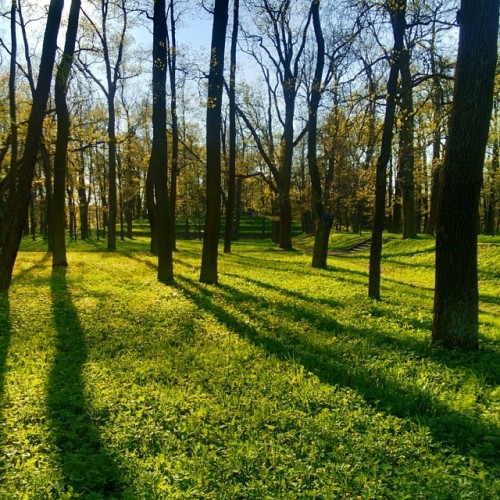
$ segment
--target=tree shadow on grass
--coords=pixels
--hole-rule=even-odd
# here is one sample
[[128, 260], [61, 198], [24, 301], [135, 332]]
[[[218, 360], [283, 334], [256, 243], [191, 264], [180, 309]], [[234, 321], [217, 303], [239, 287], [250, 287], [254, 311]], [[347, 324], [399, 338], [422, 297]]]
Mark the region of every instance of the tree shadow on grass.
[[51, 256], [53, 254], [46, 252], [40, 260], [29, 267], [21, 271], [16, 273], [13, 277], [13, 282], [15, 282], [23, 278], [28, 274], [38, 269], [44, 268], [47, 262]]
[[243, 280], [247, 282], [258, 286], [265, 289], [296, 299], [302, 300], [306, 302], [313, 303], [319, 303], [329, 307], [336, 307], [340, 305], [339, 302], [332, 299], [311, 297], [302, 293], [295, 291], [290, 290], [244, 276], [239, 275], [235, 273], [227, 273], [227, 272], [223, 275]]
[[[292, 307], [280, 306], [280, 311], [284, 311], [294, 320], [306, 320], [323, 334], [327, 335], [333, 332], [344, 333], [349, 335], [353, 332], [366, 343], [377, 349], [389, 352], [396, 349], [406, 354], [410, 359], [419, 359], [426, 358], [453, 369], [464, 367], [486, 383], [494, 387], [500, 383], [500, 356], [498, 350], [487, 345], [483, 345], [481, 351], [465, 352], [434, 348], [430, 342], [430, 334], [431, 324], [407, 317], [401, 320], [401, 316], [390, 308], [382, 309], [374, 305], [370, 309], [372, 316], [389, 318], [394, 322], [429, 331], [429, 341], [422, 341], [409, 334], [405, 336], [394, 336], [377, 329], [376, 333], [372, 329], [352, 328], [345, 328], [328, 315], [329, 310], [325, 309], [325, 315], [318, 317], [316, 312], [295, 302]], [[255, 296], [242, 291], [228, 285], [222, 285], [227, 292], [227, 301], [234, 300], [240, 303], [244, 301], [253, 301], [257, 308], [270, 306], [268, 301], [259, 295]], [[271, 290], [280, 295], [287, 295], [286, 290], [252, 279], [247, 280], [266, 290]], [[327, 302], [305, 296], [301, 299], [300, 294], [292, 296], [310, 303], [321, 303], [331, 307], [339, 307], [340, 303]]]
[[[366, 358], [351, 359], [345, 355], [353, 355], [354, 346], [347, 350], [342, 346], [345, 340], [365, 341], [368, 336], [379, 336], [377, 332], [344, 327], [333, 320], [325, 319], [314, 325], [329, 342], [317, 341], [317, 336], [300, 335], [288, 332], [284, 335], [272, 335], [263, 320], [262, 328], [258, 328], [238, 317], [215, 300], [215, 294], [222, 294], [224, 300], [230, 298], [233, 305], [240, 304], [240, 311], [250, 315], [260, 307], [265, 307], [267, 301], [262, 297], [249, 303], [248, 295], [224, 284], [213, 288], [205, 287], [187, 277], [178, 277], [177, 286], [195, 305], [209, 313], [227, 328], [271, 354], [283, 360], [294, 360], [319, 377], [322, 382], [351, 388], [363, 396], [367, 403], [384, 412], [428, 427], [435, 440], [448, 447], [486, 462], [492, 467], [498, 467], [500, 436], [499, 428], [479, 417], [473, 417], [451, 408], [415, 385], [405, 384], [403, 379], [390, 378], [383, 366], [369, 364], [371, 356], [384, 355], [377, 340], [372, 340], [375, 345], [374, 349], [368, 348], [364, 353]], [[387, 352], [401, 349], [396, 342], [385, 347]], [[294, 306], [292, 319], [305, 315]], [[287, 315], [292, 314], [292, 308], [283, 311]]]
[[62, 268], [55, 268], [51, 277], [51, 288], [53, 315], [57, 334], [55, 359], [50, 373], [47, 403], [52, 435], [59, 454], [59, 462], [65, 483], [65, 489], [81, 497], [94, 498], [119, 498], [123, 495], [118, 468], [113, 456], [105, 447], [96, 424], [92, 422], [85, 396], [83, 371], [87, 356], [84, 331], [80, 323], [77, 310], [72, 302], [66, 279], [66, 270]]
[[[5, 394], [5, 378], [7, 370], [7, 360], [12, 332], [11, 331], [10, 306], [8, 292], [0, 292], [0, 424], [4, 418]], [[2, 453], [0, 456], [0, 471], [4, 470], [5, 463], [4, 462], [5, 458]], [[4, 435], [3, 426], [0, 426], [0, 436], [3, 442]]]

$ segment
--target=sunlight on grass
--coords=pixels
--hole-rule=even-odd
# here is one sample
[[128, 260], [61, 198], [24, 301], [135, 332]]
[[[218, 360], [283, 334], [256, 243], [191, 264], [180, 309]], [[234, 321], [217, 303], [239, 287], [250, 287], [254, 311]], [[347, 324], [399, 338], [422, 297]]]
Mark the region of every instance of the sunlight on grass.
[[[310, 256], [301, 251], [284, 253], [266, 241], [242, 241], [233, 244], [233, 254], [220, 256], [220, 286], [208, 286], [198, 283], [201, 243], [180, 241], [175, 258], [176, 282], [170, 287], [156, 282], [156, 259], [149, 254], [147, 238], [119, 243], [118, 253], [106, 252], [104, 242], [78, 242], [69, 246], [69, 269], [53, 271], [42, 241], [25, 241], [17, 262], [12, 289], [0, 299], [0, 411], [1, 419], [0, 498], [334, 498], [494, 498], [500, 495], [499, 466], [500, 425], [499, 300], [500, 248], [495, 242], [480, 241], [481, 352], [463, 353], [431, 349], [429, 342], [432, 315], [434, 240], [423, 237], [412, 241], [391, 238], [384, 244], [382, 302], [366, 298], [368, 252], [329, 258], [329, 270], [310, 269]], [[350, 235], [336, 237], [339, 249], [348, 245]]]

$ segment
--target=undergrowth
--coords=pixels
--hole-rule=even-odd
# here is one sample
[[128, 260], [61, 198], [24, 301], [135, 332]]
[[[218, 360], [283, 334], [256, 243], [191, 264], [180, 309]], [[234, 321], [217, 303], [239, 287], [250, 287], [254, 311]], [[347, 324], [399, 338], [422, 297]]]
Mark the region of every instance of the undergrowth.
[[[10, 293], [0, 296], [0, 498], [218, 498], [378, 498], [499, 498], [500, 394], [499, 332], [500, 328], [498, 281], [500, 270], [500, 248], [496, 241], [480, 240], [481, 350], [470, 354], [430, 348], [434, 241], [424, 237], [408, 242], [393, 238], [384, 243], [382, 302], [367, 299], [367, 251], [330, 259], [327, 271], [309, 268], [310, 256], [303, 251], [281, 252], [266, 241], [234, 242], [232, 255], [220, 255], [220, 285], [208, 286], [198, 283], [201, 242], [180, 242], [175, 258], [176, 282], [170, 287], [156, 282], [156, 259], [149, 255], [145, 238], [121, 243], [117, 252], [106, 252], [104, 242], [80, 242], [69, 244], [69, 268], [51, 270], [51, 259], [39, 241], [23, 243]], [[352, 240], [336, 235], [339, 249]]]

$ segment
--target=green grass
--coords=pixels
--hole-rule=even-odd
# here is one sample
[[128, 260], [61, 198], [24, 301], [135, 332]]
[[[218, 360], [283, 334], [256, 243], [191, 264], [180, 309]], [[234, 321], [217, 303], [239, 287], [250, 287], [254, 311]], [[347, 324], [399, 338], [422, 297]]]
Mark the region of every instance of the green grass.
[[[166, 498], [278, 498], [447, 499], [500, 497], [499, 451], [500, 441], [500, 299], [498, 288], [500, 269], [500, 247], [494, 239], [480, 238], [481, 350], [475, 353], [449, 352], [429, 347], [432, 303], [434, 240], [423, 237], [409, 242], [391, 237], [384, 246], [382, 302], [366, 298], [368, 252], [330, 258], [328, 271], [309, 268], [310, 257], [301, 251], [282, 253], [268, 241], [244, 241], [233, 244], [233, 255], [220, 256], [220, 286], [198, 284], [201, 242], [181, 241], [175, 257], [176, 284], [169, 287], [156, 282], [156, 259], [149, 255], [147, 239], [120, 242], [117, 253], [105, 252], [105, 241], [69, 243], [69, 269], [53, 271], [42, 242], [24, 240], [9, 293], [0, 298], [0, 498]], [[349, 237], [337, 236], [339, 247]]]
[[[249, 216], [242, 214], [240, 219], [239, 234], [239, 239], [259, 239], [263, 237], [270, 239], [272, 231], [272, 222], [270, 218], [256, 215], [254, 216]], [[189, 217], [188, 234], [189, 238], [201, 238], [204, 225], [204, 218]], [[134, 220], [134, 237], [149, 236], [150, 232], [149, 222], [146, 219]], [[179, 239], [186, 238], [186, 218], [178, 218], [176, 221], [176, 232]], [[292, 236], [296, 236], [300, 234], [302, 230], [300, 222], [293, 221], [292, 226]], [[220, 229], [221, 238], [223, 238], [225, 227], [225, 216], [221, 216]], [[119, 234], [119, 226], [117, 226], [117, 234]]]

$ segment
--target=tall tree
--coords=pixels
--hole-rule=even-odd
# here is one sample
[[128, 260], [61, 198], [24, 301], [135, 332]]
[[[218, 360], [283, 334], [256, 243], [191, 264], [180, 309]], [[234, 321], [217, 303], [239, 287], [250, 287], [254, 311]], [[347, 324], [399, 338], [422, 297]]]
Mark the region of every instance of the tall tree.
[[499, 13], [499, 0], [462, 0], [458, 17], [460, 32], [453, 101], [443, 168], [436, 236], [436, 267], [433, 328], [432, 333], [432, 343], [449, 348], [457, 347], [471, 350], [478, 349], [478, 293], [477, 270], [477, 235], [479, 212], [479, 203], [484, 160], [492, 108], [495, 70], [496, 66]]
[[404, 51], [404, 36], [406, 24], [405, 20], [406, 6], [406, 0], [387, 0], [385, 4], [390, 16], [394, 39], [394, 43], [390, 63], [390, 67], [386, 96], [386, 107], [383, 126], [381, 146], [376, 168], [375, 209], [370, 252], [369, 273], [369, 287], [368, 294], [370, 298], [380, 299], [380, 277], [381, 269], [382, 237], [385, 221], [385, 210], [387, 175], [387, 168], [391, 155], [396, 103], [397, 88], [401, 57]]
[[64, 0], [51, 0], [48, 11], [41, 58], [39, 74], [28, 124], [28, 128], [23, 157], [17, 173], [15, 188], [15, 197], [11, 209], [11, 214], [6, 229], [6, 237], [0, 253], [0, 291], [8, 290], [11, 282], [13, 269], [17, 255], [31, 198], [31, 190], [37, 159], [38, 148], [42, 134], [43, 121], [49, 94], [57, 47], [57, 41]]
[[179, 169], [179, 149], [180, 137], [178, 113], [177, 90], [177, 80], [176, 76], [177, 68], [177, 57], [176, 26], [177, 22], [175, 12], [175, 0], [170, 0], [169, 10], [170, 28], [170, 39], [167, 31], [168, 47], [167, 58], [169, 73], [170, 89], [171, 95], [170, 102], [171, 120], [172, 124], [171, 131], [172, 136], [171, 155], [170, 190], [170, 221], [171, 241], [172, 250], [176, 250], [176, 225], [177, 184]]
[[65, 194], [67, 159], [67, 148], [69, 140], [70, 119], [66, 99], [69, 76], [73, 61], [80, 12], [81, 0], [72, 0], [69, 14], [64, 51], [56, 74], [55, 93], [55, 100], [57, 119], [57, 132], [56, 149], [54, 163], [54, 178], [53, 211], [50, 223], [52, 223], [53, 247], [52, 263], [53, 267], [60, 266], [67, 266], [65, 232]]
[[[304, 11], [302, 2], [287, 0], [260, 0], [247, 2], [255, 13], [255, 23], [260, 32], [256, 35], [247, 35], [247, 39], [258, 46], [249, 51], [263, 72], [265, 82], [279, 122], [283, 128], [278, 147], [270, 144], [267, 152], [261, 149], [262, 144], [256, 144], [271, 172], [278, 190], [279, 226], [278, 240], [280, 248], [287, 250], [292, 249], [292, 206], [290, 196], [292, 181], [293, 151], [307, 131], [305, 127], [295, 138], [294, 129], [296, 118], [296, 107], [300, 81], [304, 68], [304, 52], [311, 15], [302, 16]], [[248, 119], [238, 109], [238, 113], [242, 118], [256, 140]], [[271, 129], [271, 116], [267, 121]]]
[[[13, 0], [11, 7], [11, 53], [10, 62], [9, 85], [9, 111], [11, 124], [10, 133], [10, 142], [11, 154], [9, 175], [10, 179], [15, 179], [17, 174], [18, 152], [18, 129], [17, 116], [16, 93], [16, 76], [17, 54], [16, 14], [17, 10], [17, 2]], [[9, 194], [9, 206], [12, 206], [16, 189], [10, 189]], [[12, 187], [15, 184], [11, 183]]]
[[414, 238], [417, 233], [416, 225], [414, 175], [415, 154], [414, 149], [414, 121], [413, 84], [410, 66], [411, 58], [411, 53], [409, 44], [408, 42], [400, 59], [401, 87], [401, 116], [402, 121], [400, 135], [400, 166], [402, 203], [403, 213], [403, 238]]
[[311, 4], [312, 21], [317, 45], [317, 55], [315, 71], [312, 85], [309, 105], [308, 128], [308, 151], [307, 155], [310, 175], [311, 179], [312, 199], [312, 203], [315, 221], [315, 236], [312, 261], [312, 267], [322, 268], [326, 268], [328, 251], [328, 243], [333, 221], [331, 214], [326, 213], [323, 201], [323, 195], [318, 165], [317, 154], [318, 110], [322, 94], [323, 74], [325, 62], [325, 42], [321, 26], [319, 8], [320, 3], [319, 0], [313, 0]]
[[171, 225], [169, 208], [167, 158], [166, 113], [167, 46], [166, 0], [155, 0], [154, 4], [153, 25], [153, 78], [152, 82], [153, 92], [153, 140], [150, 161], [148, 171], [153, 197], [148, 200], [148, 210], [154, 214], [158, 247], [158, 280], [162, 282], [170, 282], [173, 278], [172, 242], [170, 232]]
[[234, 0], [233, 13], [233, 23], [230, 56], [229, 96], [229, 151], [228, 174], [228, 189], [226, 213], [224, 244], [224, 253], [231, 253], [231, 244], [234, 234], [234, 217], [236, 197], [236, 99], [236, 62], [239, 19], [239, 0]]
[[224, 60], [225, 42], [228, 18], [228, 0], [215, 0], [211, 46], [210, 68], [208, 78], [208, 90], [206, 124], [206, 152], [207, 156], [206, 205], [206, 214], [200, 277], [200, 281], [205, 283], [214, 284], [218, 282], [218, 248], [220, 216], [221, 162], [221, 123], [222, 101], [224, 77]]
[[441, 151], [442, 125], [444, 112], [443, 110], [444, 94], [440, 77], [438, 76], [439, 71], [436, 50], [437, 26], [437, 19], [439, 10], [437, 7], [433, 12], [431, 28], [431, 40], [429, 53], [430, 59], [430, 67], [432, 75], [432, 85], [431, 98], [433, 106], [432, 152], [430, 204], [429, 217], [426, 229], [426, 233], [434, 236], [437, 218], [438, 198], [440, 191], [440, 176], [442, 161], [441, 157], [442, 153]]
[[[86, 73], [96, 84], [106, 97], [108, 112], [108, 122], [107, 126], [108, 140], [108, 235], [107, 246], [108, 250], [116, 250], [117, 197], [117, 150], [116, 127], [116, 113], [115, 100], [119, 82], [122, 77], [123, 61], [128, 23], [127, 0], [99, 0], [98, 7], [100, 14], [100, 19], [94, 19], [91, 14], [84, 11], [85, 16], [94, 34], [100, 42], [104, 64], [105, 84], [101, 80], [101, 76], [91, 69], [91, 65], [86, 63], [80, 59], [80, 63]], [[111, 25], [119, 17], [122, 23], [114, 34]], [[93, 45], [88, 50], [92, 53], [97, 49]], [[113, 58], [113, 48], [115, 53]]]

